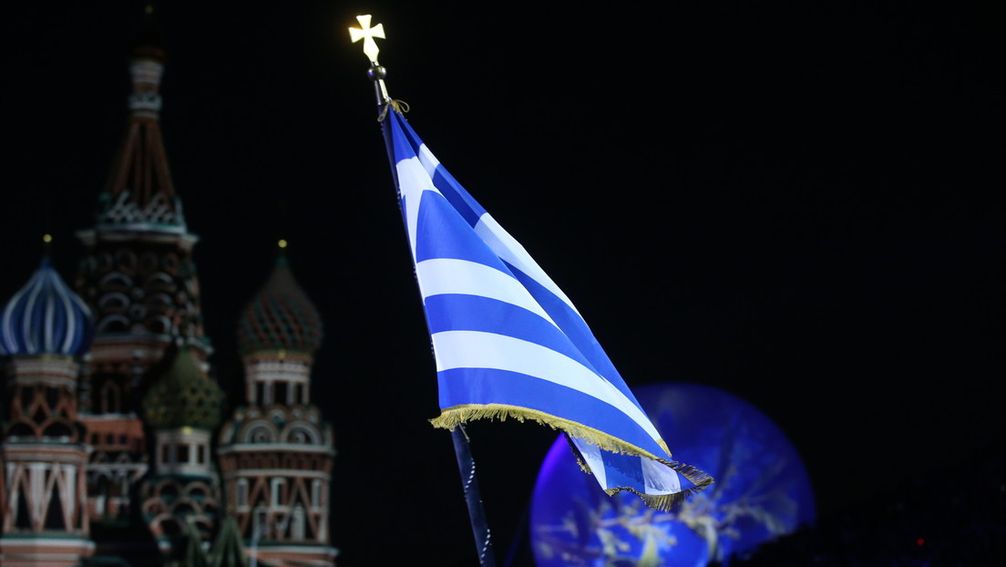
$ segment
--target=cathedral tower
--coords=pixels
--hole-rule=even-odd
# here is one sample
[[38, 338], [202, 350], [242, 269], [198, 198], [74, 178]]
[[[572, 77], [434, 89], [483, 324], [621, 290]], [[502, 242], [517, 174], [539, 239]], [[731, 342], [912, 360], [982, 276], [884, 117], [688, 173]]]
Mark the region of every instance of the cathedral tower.
[[147, 447], [139, 414], [139, 397], [146, 386], [143, 379], [178, 337], [185, 337], [194, 356], [204, 362], [211, 350], [203, 331], [199, 286], [191, 253], [197, 238], [187, 230], [180, 200], [175, 192], [162, 139], [159, 118], [162, 101], [159, 88], [166, 57], [148, 14], [146, 30], [131, 54], [129, 70], [132, 78], [132, 93], [128, 99], [129, 117], [124, 137], [114, 159], [106, 187], [100, 195], [95, 226], [78, 234], [86, 249], [77, 278], [77, 290], [94, 312], [95, 336], [81, 394], [82, 418], [89, 430], [89, 442], [94, 446], [87, 482], [92, 516], [96, 521], [117, 524], [128, 521], [135, 505], [130, 499], [137, 482], [148, 470]]
[[72, 567], [93, 552], [94, 546], [89, 537], [89, 520], [86, 511], [85, 473], [88, 452], [77, 410], [78, 357], [85, 353], [90, 339], [91, 325], [89, 309], [67, 286], [45, 257], [38, 270], [7, 304], [0, 316], [0, 354], [8, 357], [6, 384], [7, 408], [0, 447], [0, 564], [11, 567], [44, 565]]
[[154, 470], [142, 482], [142, 515], [162, 552], [169, 555], [185, 548], [180, 544], [188, 523], [193, 524], [203, 541], [208, 541], [219, 522], [219, 480], [212, 460], [211, 433], [219, 425], [223, 393], [214, 381], [206, 375], [204, 366], [191, 346], [184, 346], [166, 355], [167, 360], [155, 371], [149, 388], [142, 401], [145, 422], [154, 432]]
[[329, 543], [329, 495], [332, 463], [335, 453], [331, 427], [323, 421], [319, 409], [310, 402], [310, 378], [314, 354], [321, 342], [322, 331], [319, 313], [294, 279], [285, 256], [281, 255], [269, 279], [244, 311], [238, 326], [238, 340], [245, 371], [245, 406], [239, 407], [220, 432], [219, 453], [229, 515], [235, 517], [249, 554], [276, 566], [313, 565], [334, 565], [336, 551]]

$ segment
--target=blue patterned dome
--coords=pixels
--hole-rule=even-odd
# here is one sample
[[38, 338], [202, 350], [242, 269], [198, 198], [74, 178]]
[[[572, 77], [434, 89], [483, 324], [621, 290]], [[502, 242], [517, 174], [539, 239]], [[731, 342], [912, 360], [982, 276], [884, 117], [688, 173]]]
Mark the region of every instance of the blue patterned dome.
[[0, 354], [13, 356], [50, 354], [76, 356], [88, 350], [91, 334], [91, 317], [89, 308], [65, 283], [46, 257], [27, 283], [10, 299], [0, 316]]

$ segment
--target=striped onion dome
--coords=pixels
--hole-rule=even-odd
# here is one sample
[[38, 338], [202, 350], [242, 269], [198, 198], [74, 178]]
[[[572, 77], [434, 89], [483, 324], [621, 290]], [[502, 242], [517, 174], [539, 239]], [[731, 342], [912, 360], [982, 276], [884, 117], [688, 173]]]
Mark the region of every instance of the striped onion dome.
[[14, 356], [52, 354], [56, 355], [77, 356], [82, 354], [88, 349], [91, 337], [91, 313], [87, 306], [65, 283], [53, 267], [48, 257], [44, 257], [40, 266], [25, 285], [10, 299], [0, 316], [0, 354]]
[[146, 422], [155, 429], [169, 429], [188, 427], [211, 430], [220, 423], [224, 394], [215, 381], [207, 376], [191, 347], [183, 346], [172, 352], [167, 353], [171, 358], [165, 361], [153, 372], [150, 386], [142, 400], [142, 406]]
[[279, 350], [312, 354], [319, 348], [322, 337], [322, 323], [318, 311], [294, 279], [285, 256], [280, 254], [271, 276], [246, 308], [239, 321], [237, 334], [239, 349], [242, 354], [263, 351]]

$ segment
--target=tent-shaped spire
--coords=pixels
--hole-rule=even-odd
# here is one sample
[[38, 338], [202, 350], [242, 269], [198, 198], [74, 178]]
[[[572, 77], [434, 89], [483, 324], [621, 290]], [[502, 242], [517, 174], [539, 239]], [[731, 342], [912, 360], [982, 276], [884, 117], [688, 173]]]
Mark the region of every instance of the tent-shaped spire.
[[286, 256], [281, 250], [272, 273], [266, 283], [247, 306], [239, 321], [237, 334], [239, 349], [243, 355], [258, 351], [279, 350], [312, 354], [319, 348], [322, 337], [322, 324], [319, 312], [295, 279], [291, 271]]
[[247, 567], [248, 563], [246, 559], [239, 529], [235, 520], [232, 516], [227, 516], [209, 553], [209, 567]]
[[100, 197], [97, 224], [97, 230], [185, 233], [186, 227], [180, 201], [175, 193], [159, 124], [159, 114], [161, 107], [160, 82], [166, 57], [160, 41], [152, 9], [148, 9], [143, 28], [132, 50], [130, 65], [133, 89], [128, 101], [130, 115], [125, 135], [114, 160], [107, 184]]

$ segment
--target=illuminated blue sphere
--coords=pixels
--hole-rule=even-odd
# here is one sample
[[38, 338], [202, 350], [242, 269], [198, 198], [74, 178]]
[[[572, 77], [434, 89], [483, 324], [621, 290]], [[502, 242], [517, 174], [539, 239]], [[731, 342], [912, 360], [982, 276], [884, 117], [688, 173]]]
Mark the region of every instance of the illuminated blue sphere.
[[726, 562], [734, 555], [751, 551], [759, 545], [814, 520], [814, 500], [809, 478], [796, 450], [779, 428], [754, 406], [719, 389], [691, 384], [667, 383], [634, 389], [638, 399], [672, 449], [675, 459], [693, 465], [711, 474], [717, 483], [686, 500], [674, 513], [650, 510], [637, 496], [624, 492], [608, 498], [592, 476], [581, 472], [565, 439], [561, 437], [551, 447], [540, 470], [534, 491], [531, 515], [531, 539], [538, 567], [588, 566], [592, 567], [701, 566], [713, 561]]

